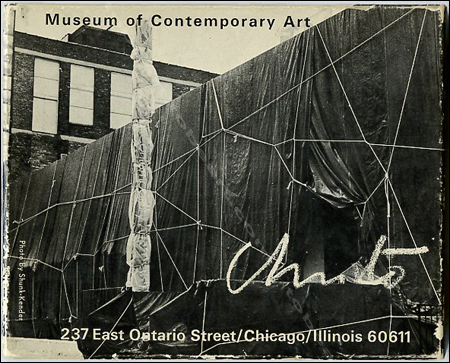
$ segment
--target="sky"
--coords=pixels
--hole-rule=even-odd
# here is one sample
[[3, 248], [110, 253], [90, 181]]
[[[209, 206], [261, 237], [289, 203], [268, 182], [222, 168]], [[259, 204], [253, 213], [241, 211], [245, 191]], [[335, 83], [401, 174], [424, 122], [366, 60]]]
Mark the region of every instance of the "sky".
[[[344, 6], [298, 6], [262, 5], [255, 6], [231, 5], [121, 5], [96, 5], [24, 4], [18, 3], [17, 7], [15, 26], [16, 30], [54, 39], [60, 39], [77, 29], [80, 25], [61, 25], [62, 17], [71, 18], [72, 23], [75, 17], [101, 17], [117, 17], [117, 26], [113, 26], [110, 30], [126, 33], [133, 39], [136, 27], [127, 25], [127, 19], [131, 17], [133, 22], [140, 13], [143, 19], [149, 19], [156, 14], [160, 14], [162, 22], [166, 19], [182, 18], [185, 26], [153, 26], [153, 54], [154, 60], [205, 70], [221, 74], [264, 52], [280, 43], [280, 39], [296, 34], [307, 29], [305, 19], [309, 18], [309, 25], [313, 26], [341, 11]], [[186, 17], [200, 18], [203, 23], [204, 18], [217, 18], [220, 25], [222, 18], [239, 22], [238, 26], [234, 27], [230, 24], [222, 29], [204, 26], [187, 26]], [[53, 17], [59, 13], [60, 25], [46, 25], [46, 13]], [[298, 26], [283, 26], [288, 16], [297, 24], [297, 19], [303, 19]], [[256, 19], [258, 27], [249, 27], [250, 19]], [[274, 21], [270, 30], [267, 20]], [[247, 19], [243, 27], [242, 20]], [[105, 29], [109, 26], [100, 26]]]

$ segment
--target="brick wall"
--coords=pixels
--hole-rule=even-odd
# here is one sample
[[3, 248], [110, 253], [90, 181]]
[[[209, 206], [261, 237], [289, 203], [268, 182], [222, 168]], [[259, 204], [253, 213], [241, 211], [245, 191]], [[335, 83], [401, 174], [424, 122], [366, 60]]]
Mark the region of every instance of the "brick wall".
[[[73, 124], [69, 122], [70, 92], [70, 62], [60, 61], [58, 113], [58, 135], [32, 133], [33, 85], [35, 55], [15, 51], [13, 59], [13, 77], [11, 97], [11, 120], [10, 127], [17, 131], [10, 134], [9, 146], [9, 181], [12, 182], [33, 170], [37, 170], [59, 159], [62, 154], [67, 154], [86, 144], [77, 141], [61, 139], [61, 135], [78, 138], [97, 139], [112, 131], [110, 127], [110, 113], [111, 71], [94, 67], [94, 113], [92, 126]], [[48, 54], [54, 56], [119, 68], [128, 70], [132, 69], [133, 63], [128, 54], [105, 50], [83, 45], [54, 40], [15, 31], [14, 38], [14, 46], [29, 51]], [[212, 73], [155, 61], [154, 64], [158, 74], [162, 77], [198, 83], [204, 83], [217, 75]], [[191, 90], [191, 86], [172, 82], [172, 95], [176, 98]]]
[[191, 87], [185, 85], [179, 84], [172, 84], [173, 99], [174, 99], [180, 96], [185, 93], [189, 92], [191, 89]]
[[[59, 159], [62, 154], [67, 154], [73, 148], [68, 141], [62, 139], [58, 136], [39, 134], [16, 133], [10, 135], [9, 140], [8, 175], [8, 181], [13, 182], [27, 175], [31, 172], [39, 169]], [[84, 145], [85, 144], [78, 144], [77, 147]]]
[[13, 80], [11, 98], [11, 127], [19, 128], [29, 130], [31, 130], [32, 122], [33, 98], [33, 85], [34, 63], [34, 57], [25, 54], [15, 53], [13, 63]]

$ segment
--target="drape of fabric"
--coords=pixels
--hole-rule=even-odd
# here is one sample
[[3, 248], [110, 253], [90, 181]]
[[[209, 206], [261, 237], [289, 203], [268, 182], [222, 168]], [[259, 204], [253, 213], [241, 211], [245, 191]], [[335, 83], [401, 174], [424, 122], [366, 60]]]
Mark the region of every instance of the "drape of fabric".
[[[10, 189], [9, 320], [12, 334], [42, 337], [57, 336], [61, 326], [73, 325], [83, 311], [80, 296], [84, 290], [125, 287], [129, 270], [136, 270], [136, 280], [128, 279], [128, 286], [169, 293], [183, 292], [197, 281], [224, 278], [233, 257], [245, 243], [252, 241], [252, 248], [243, 254], [233, 272], [232, 279], [247, 279], [265, 262], [286, 232], [291, 237], [285, 263], [300, 263], [302, 278], [306, 278], [305, 266], [315, 261], [315, 247], [321, 242], [326, 278], [336, 276], [358, 260], [368, 260], [379, 237], [391, 230], [390, 248], [429, 247], [421, 262], [418, 256], [399, 256], [392, 259], [407, 270], [399, 288], [409, 301], [435, 303], [433, 286], [428, 280], [423, 264], [437, 290], [441, 286], [440, 267], [441, 208], [442, 116], [439, 102], [442, 89], [441, 39], [439, 13], [422, 9], [372, 7], [367, 11], [348, 9], [158, 109], [148, 124], [151, 113], [151, 87], [155, 74], [137, 60], [148, 51], [139, 46], [133, 54], [142, 70], [132, 78], [139, 95], [133, 99], [136, 121], [71, 154], [52, 165], [37, 172]], [[388, 268], [387, 256], [381, 256], [375, 274]], [[18, 286], [24, 291], [25, 301], [19, 302]], [[387, 168], [390, 183], [385, 182]]]

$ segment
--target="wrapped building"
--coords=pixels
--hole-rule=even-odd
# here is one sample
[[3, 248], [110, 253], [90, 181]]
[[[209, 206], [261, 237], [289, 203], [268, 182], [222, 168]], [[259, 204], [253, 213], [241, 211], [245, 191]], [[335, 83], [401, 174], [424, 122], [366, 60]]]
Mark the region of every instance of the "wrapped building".
[[[147, 162], [151, 171], [151, 190], [154, 200], [152, 224], [148, 234], [151, 245], [148, 263], [148, 291], [137, 291], [127, 286], [127, 243], [130, 235], [129, 212], [135, 169], [131, 151], [133, 124], [128, 124], [10, 186], [9, 233], [9, 328], [12, 335], [43, 338], [59, 338], [63, 327], [101, 327], [103, 331], [148, 332], [182, 332], [186, 339], [166, 341], [142, 340], [106, 341], [78, 340], [79, 348], [88, 357], [119, 355], [138, 357], [219, 355], [329, 357], [367, 354], [369, 331], [411, 331], [410, 344], [395, 344], [384, 341], [369, 345], [373, 355], [432, 355], [441, 347], [436, 329], [441, 313], [442, 153], [442, 14], [423, 8], [376, 7], [369, 9], [348, 9], [156, 110], [148, 125], [154, 146]], [[223, 343], [193, 337], [192, 331], [225, 333], [252, 331], [299, 334], [295, 344], [242, 339]], [[298, 266], [270, 281], [270, 267], [253, 276], [267, 261], [271, 262], [284, 235], [289, 239], [279, 268]], [[316, 333], [361, 333], [365, 342], [328, 340]], [[304, 344], [299, 339], [315, 331], [315, 341]]]

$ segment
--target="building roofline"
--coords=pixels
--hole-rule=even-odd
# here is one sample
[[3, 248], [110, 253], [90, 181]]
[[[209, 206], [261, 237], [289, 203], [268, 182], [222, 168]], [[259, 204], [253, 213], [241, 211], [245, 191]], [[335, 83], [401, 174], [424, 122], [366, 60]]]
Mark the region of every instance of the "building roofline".
[[82, 30], [87, 29], [88, 29], [96, 31], [106, 31], [109, 33], [113, 33], [119, 35], [124, 36], [124, 35], [128, 37], [128, 34], [119, 32], [113, 30], [105, 29], [100, 28], [87, 25], [82, 25], [73, 32], [69, 34], [74, 35], [75, 35], [81, 32]]
[[[68, 44], [72, 45], [76, 47], [80, 47], [89, 49], [93, 49], [126, 57], [126, 58], [131, 59], [129, 54], [119, 52], [111, 50], [78, 43], [49, 38], [37, 35], [19, 31], [15, 30], [14, 32], [14, 36], [17, 34], [24, 35], [36, 38], [44, 39], [47, 41], [55, 42], [63, 44]], [[198, 72], [213, 78], [220, 75], [216, 73], [196, 68], [189, 67], [171, 63], [164, 62], [156, 60], [152, 60], [155, 64], [176, 67], [180, 69], [188, 70]], [[114, 32], [121, 35], [125, 33], [120, 33]], [[97, 27], [92, 29], [98, 29]], [[102, 28], [98, 30], [103, 30]]]

